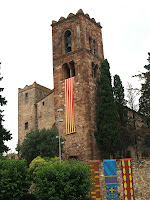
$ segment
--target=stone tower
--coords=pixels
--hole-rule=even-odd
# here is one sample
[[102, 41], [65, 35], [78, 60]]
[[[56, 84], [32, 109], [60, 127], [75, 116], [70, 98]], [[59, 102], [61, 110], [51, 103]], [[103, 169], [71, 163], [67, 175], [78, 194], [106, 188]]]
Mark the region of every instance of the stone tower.
[[53, 91], [34, 82], [31, 86], [26, 85], [23, 89], [18, 88], [18, 139], [21, 145], [25, 137], [26, 133], [33, 129], [40, 128], [38, 129], [47, 128], [51, 128], [55, 122], [54, 117], [54, 104], [53, 99], [54, 99], [53, 95]]
[[[70, 13], [67, 18], [61, 17], [58, 22], [54, 21], [52, 23], [53, 56], [54, 85], [54, 99], [55, 117], [56, 125], [58, 125], [58, 114], [57, 110], [61, 108], [64, 111], [60, 114], [63, 121], [60, 125], [60, 132], [62, 137], [66, 139], [63, 151], [63, 159], [73, 158], [77, 158], [82, 160], [86, 160], [95, 159], [99, 157], [99, 153], [97, 149], [94, 136], [94, 132], [96, 127], [95, 122], [95, 111], [96, 83], [96, 79], [99, 75], [99, 70], [101, 63], [104, 59], [103, 50], [101, 27], [100, 23], [96, 23], [95, 18], [90, 18], [88, 14], [84, 14], [82, 10], [79, 10], [75, 15]], [[67, 115], [68, 108], [67, 107], [67, 102], [70, 97], [66, 97], [66, 80], [72, 79], [73, 76], [73, 85], [68, 87], [72, 87], [72, 92], [68, 92], [72, 94], [72, 102], [73, 108], [71, 111], [71, 116], [73, 116], [73, 124], [74, 128], [69, 131], [70, 132], [66, 131], [67, 127], [66, 123], [71, 120]]]

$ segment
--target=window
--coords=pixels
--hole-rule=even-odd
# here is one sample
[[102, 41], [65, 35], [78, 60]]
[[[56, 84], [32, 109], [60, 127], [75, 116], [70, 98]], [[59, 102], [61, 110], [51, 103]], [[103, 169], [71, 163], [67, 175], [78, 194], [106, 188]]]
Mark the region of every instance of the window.
[[78, 156], [69, 156], [69, 160], [70, 159], [78, 160]]
[[75, 75], [75, 70], [74, 61], [72, 61], [69, 63], [70, 67], [70, 77], [74, 77]]
[[67, 30], [64, 35], [65, 47], [65, 51], [66, 53], [72, 51], [72, 43], [71, 32], [68, 30]]
[[94, 78], [98, 78], [98, 72], [97, 74], [98, 69], [98, 65], [95, 65], [94, 72]]
[[97, 73], [98, 65], [95, 65], [92, 61], [92, 77], [95, 78], [97, 77]]
[[43, 107], [45, 104], [44, 100], [42, 103]]
[[93, 40], [94, 50], [94, 56], [96, 53], [96, 44], [95, 40]]
[[95, 75], [94, 70], [95, 66], [93, 62], [92, 63], [92, 77], [96, 76]]
[[69, 64], [65, 63], [62, 68], [63, 70], [63, 79], [67, 79], [75, 76], [75, 66], [74, 61], [70, 61], [72, 62], [69, 62]]
[[98, 47], [95, 39], [94, 41], [90, 36], [89, 38], [89, 48], [90, 52], [94, 54], [95, 56], [97, 53], [97, 49]]
[[89, 48], [91, 53], [92, 51], [92, 47], [91, 43], [92, 41], [90, 36], [89, 38]]
[[66, 62], [63, 66], [63, 75], [64, 79], [66, 79], [70, 78], [70, 69], [67, 63]]
[[25, 122], [25, 130], [28, 130], [28, 122]]
[[25, 93], [25, 97], [27, 100], [28, 97], [28, 93]]

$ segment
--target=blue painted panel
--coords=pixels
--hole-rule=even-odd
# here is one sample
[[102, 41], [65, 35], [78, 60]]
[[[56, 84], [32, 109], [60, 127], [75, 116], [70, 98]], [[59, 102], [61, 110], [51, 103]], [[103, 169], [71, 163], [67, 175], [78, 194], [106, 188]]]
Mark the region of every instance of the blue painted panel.
[[111, 159], [113, 160], [104, 160], [104, 170], [105, 176], [108, 176], [117, 175], [116, 166], [116, 159]]
[[107, 200], [118, 200], [118, 196], [117, 181], [117, 176], [116, 163], [116, 159], [111, 159], [113, 160], [104, 160], [104, 172], [105, 178], [106, 188], [107, 196]]

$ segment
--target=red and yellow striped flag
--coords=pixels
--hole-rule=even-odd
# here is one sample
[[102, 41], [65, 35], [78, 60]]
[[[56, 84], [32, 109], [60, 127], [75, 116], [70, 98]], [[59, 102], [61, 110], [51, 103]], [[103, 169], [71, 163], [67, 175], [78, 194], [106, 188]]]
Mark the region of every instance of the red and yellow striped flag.
[[72, 77], [70, 78], [65, 80], [65, 92], [66, 108], [66, 134], [72, 133], [75, 132], [74, 116], [73, 107], [73, 87], [74, 77]]

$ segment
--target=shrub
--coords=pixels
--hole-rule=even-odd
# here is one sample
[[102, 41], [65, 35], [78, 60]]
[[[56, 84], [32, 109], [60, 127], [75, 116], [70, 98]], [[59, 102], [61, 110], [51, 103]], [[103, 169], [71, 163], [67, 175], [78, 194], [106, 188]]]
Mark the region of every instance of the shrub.
[[31, 176], [32, 180], [35, 175], [38, 168], [39, 167], [45, 165], [43, 164], [47, 164], [51, 165], [57, 163], [59, 163], [59, 157], [51, 158], [48, 157], [42, 158], [39, 156], [36, 157], [36, 158], [32, 160], [29, 166], [29, 172]]
[[48, 162], [50, 163], [48, 164], [53, 164], [57, 162], [58, 164], [59, 162], [59, 157], [52, 158], [46, 157], [44, 157], [44, 160]]
[[33, 159], [29, 166], [29, 171], [32, 178], [33, 178], [36, 171], [38, 167], [46, 163], [46, 161], [42, 158], [39, 156], [38, 156], [34, 159]]
[[13, 160], [6, 159], [4, 160], [0, 160], [0, 200], [4, 200], [8, 199], [10, 200], [15, 199], [13, 200], [18, 200], [21, 195], [27, 192], [31, 184], [29, 180], [28, 170], [27, 168], [26, 161], [24, 160], [17, 160], [11, 159]]
[[47, 163], [47, 164], [40, 167], [38, 167], [34, 181], [35, 182], [34, 189], [34, 193], [38, 200], [69, 200], [85, 200], [89, 194], [92, 181], [90, 177], [89, 166], [78, 161], [74, 161], [68, 162], [66, 161], [61, 164], [57, 162], [53, 164]]
[[33, 195], [35, 194], [31, 194], [27, 193], [25, 194], [23, 194], [20, 198], [19, 200], [37, 200], [37, 198]]

